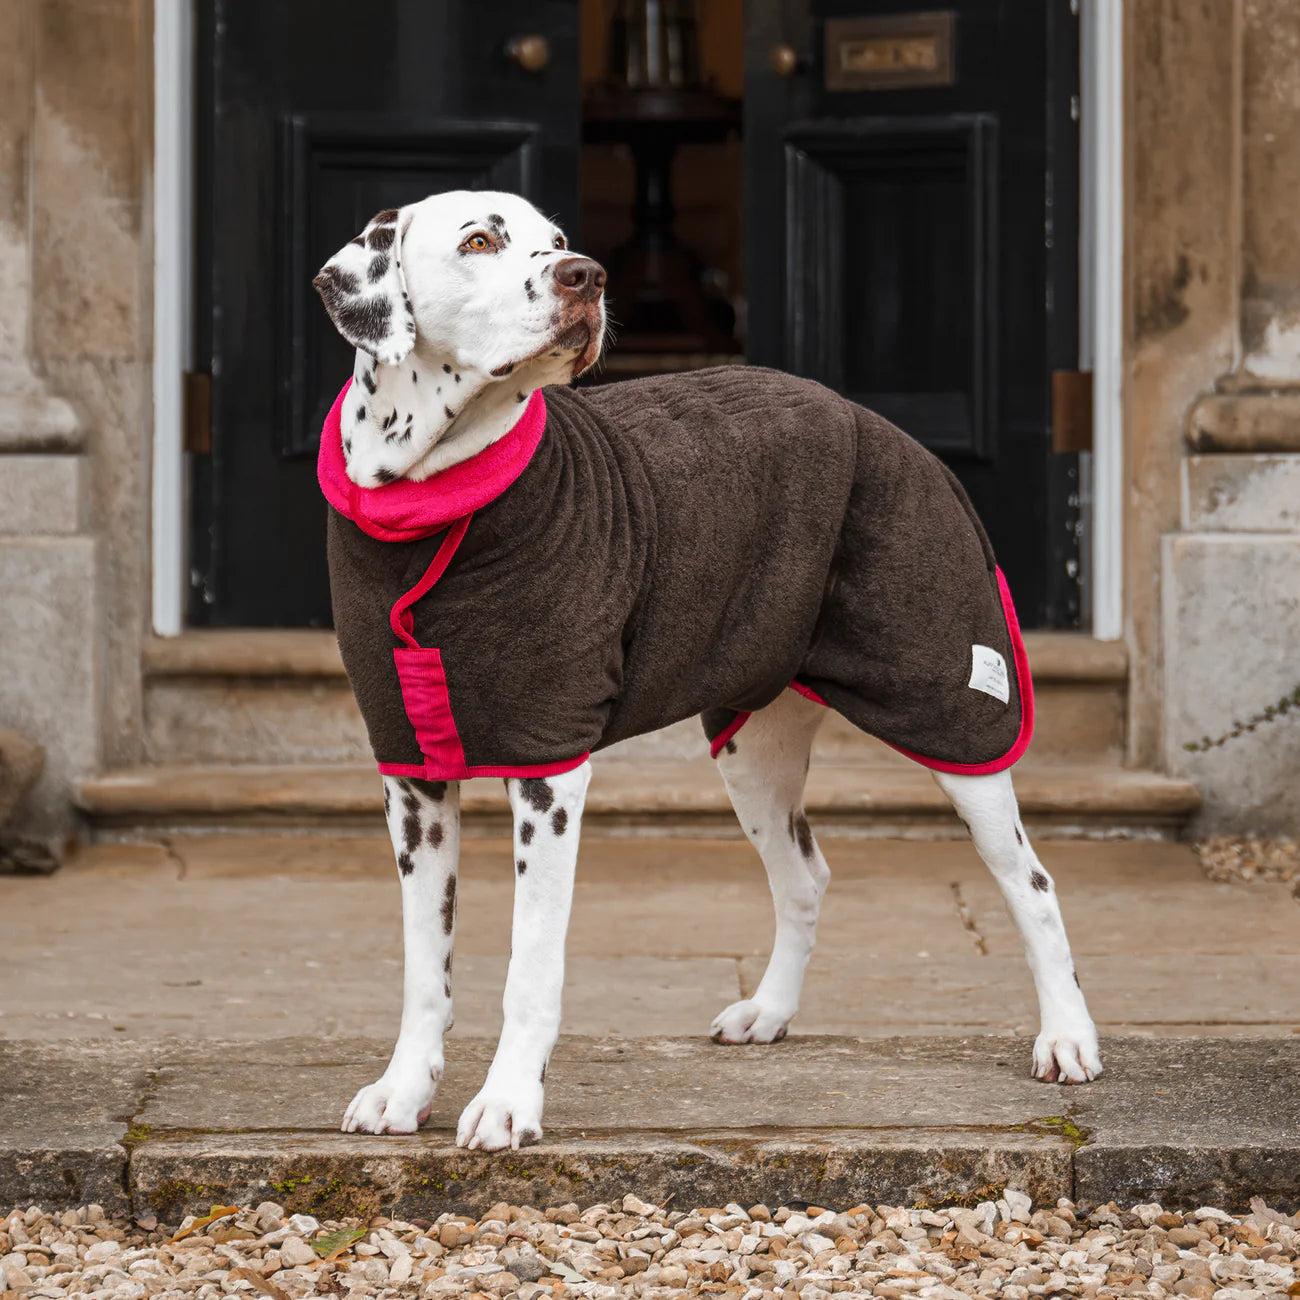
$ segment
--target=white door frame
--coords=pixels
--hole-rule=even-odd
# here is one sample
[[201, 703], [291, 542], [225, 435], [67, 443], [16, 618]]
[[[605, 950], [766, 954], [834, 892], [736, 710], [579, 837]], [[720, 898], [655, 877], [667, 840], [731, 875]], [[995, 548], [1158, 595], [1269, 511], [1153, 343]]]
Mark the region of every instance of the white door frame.
[[1085, 505], [1086, 587], [1090, 600], [1092, 637], [1112, 641], [1124, 637], [1123, 568], [1123, 502], [1124, 462], [1123, 427], [1123, 0], [1081, 0], [1081, 77], [1082, 89], [1080, 195], [1080, 368], [1093, 371], [1093, 451], [1080, 459], [1080, 482]]
[[[1094, 449], [1080, 465], [1092, 636], [1105, 641], [1124, 636], [1123, 581], [1123, 77], [1122, 0], [1074, 0], [1081, 6], [1080, 367], [1094, 371]], [[191, 0], [154, 0], [154, 416], [152, 482], [152, 621], [155, 634], [174, 637], [183, 630], [186, 591], [188, 459], [183, 449], [183, 372], [190, 367], [193, 332], [193, 242], [194, 18]]]
[[184, 408], [183, 375], [192, 362], [194, 266], [193, 129], [194, 22], [192, 0], [154, 0], [154, 159], [153, 172], [154, 260], [152, 502], [152, 627], [157, 636], [175, 636], [181, 634], [186, 590], [188, 459], [184, 451]]

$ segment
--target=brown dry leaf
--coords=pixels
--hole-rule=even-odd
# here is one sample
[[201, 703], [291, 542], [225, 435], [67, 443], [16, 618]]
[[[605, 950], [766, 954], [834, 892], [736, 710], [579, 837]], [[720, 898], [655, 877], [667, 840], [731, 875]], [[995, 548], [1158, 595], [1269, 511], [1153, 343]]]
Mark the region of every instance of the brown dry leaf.
[[1295, 1282], [1288, 1288], [1287, 1295], [1290, 1296], [1300, 1296], [1300, 1282]]
[[271, 1297], [275, 1300], [290, 1300], [288, 1293], [282, 1288], [271, 1282], [259, 1273], [247, 1267], [239, 1267], [232, 1270], [227, 1276], [233, 1280], [245, 1280], [251, 1283], [255, 1289]]
[[1250, 1208], [1254, 1216], [1262, 1222], [1271, 1222], [1291, 1227], [1300, 1228], [1300, 1214], [1292, 1216], [1273, 1209], [1266, 1204], [1261, 1197], [1257, 1196], [1250, 1199]]
[[226, 1206], [212, 1206], [208, 1215], [196, 1219], [187, 1227], [183, 1229], [170, 1238], [167, 1244], [172, 1244], [188, 1236], [199, 1228], [204, 1227], [219, 1219], [240, 1213], [240, 1207]]

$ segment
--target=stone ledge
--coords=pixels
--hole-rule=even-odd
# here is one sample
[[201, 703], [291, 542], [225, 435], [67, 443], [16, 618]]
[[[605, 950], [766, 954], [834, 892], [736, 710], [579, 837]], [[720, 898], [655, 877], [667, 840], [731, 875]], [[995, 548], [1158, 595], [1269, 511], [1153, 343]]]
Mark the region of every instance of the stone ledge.
[[[145, 679], [209, 677], [260, 678], [333, 678], [345, 683], [346, 676], [333, 631], [312, 629], [192, 629], [175, 638], [153, 637], [146, 641], [143, 654]], [[1083, 633], [1029, 631], [1023, 636], [1036, 684], [1086, 682], [1126, 682], [1129, 656], [1123, 641], [1101, 642]]]
[[[1254, 1194], [1287, 1211], [1300, 1203], [1300, 1042], [1275, 1039], [1110, 1039], [1102, 1042], [1107, 1072], [1095, 1083], [1072, 1089], [1037, 1084], [1026, 1075], [1029, 1041], [1002, 1037], [867, 1039], [796, 1035], [776, 1047], [720, 1048], [698, 1038], [562, 1038], [548, 1082], [548, 1134], [539, 1146], [493, 1154], [457, 1150], [448, 1125], [479, 1082], [493, 1052], [490, 1040], [452, 1040], [447, 1077], [435, 1103], [436, 1124], [416, 1135], [375, 1137], [329, 1131], [346, 1095], [383, 1065], [387, 1043], [298, 1038], [249, 1043], [210, 1042], [0, 1044], [0, 1067], [29, 1081], [9, 1103], [10, 1130], [0, 1150], [0, 1208], [40, 1201], [47, 1210], [94, 1197], [116, 1207], [155, 1208], [170, 1219], [219, 1202], [244, 1205], [273, 1198], [292, 1210], [332, 1215], [393, 1211], [408, 1216], [454, 1210], [479, 1213], [492, 1202], [591, 1203], [628, 1192], [676, 1204], [806, 1200], [842, 1209], [862, 1201], [906, 1203], [983, 1199], [1010, 1185], [1049, 1205], [1058, 1196], [1126, 1204], [1157, 1199], [1171, 1209], [1210, 1203], [1241, 1212]], [[72, 1104], [85, 1096], [94, 1110], [120, 1106], [115, 1121], [94, 1114], [91, 1133]]]
[[24, 367], [0, 362], [0, 455], [19, 453], [63, 453], [79, 451], [84, 443], [78, 415], [68, 402], [47, 392], [42, 382]]
[[1187, 456], [1182, 465], [1184, 483], [1182, 529], [1195, 532], [1300, 533], [1300, 454], [1218, 452], [1213, 454]]
[[145, 679], [206, 677], [265, 678], [331, 678], [347, 683], [335, 636], [332, 630], [298, 629], [193, 629], [173, 638], [151, 637], [144, 644], [142, 660]]
[[575, 1133], [552, 1134], [542, 1145], [496, 1154], [458, 1150], [447, 1133], [366, 1141], [349, 1136], [299, 1138], [274, 1135], [150, 1142], [134, 1151], [129, 1165], [133, 1203], [172, 1219], [201, 1203], [254, 1204], [272, 1198], [292, 1209], [329, 1217], [384, 1212], [405, 1216], [477, 1211], [500, 1201], [549, 1205], [609, 1201], [630, 1191], [659, 1204], [671, 1198], [679, 1206], [806, 1200], [844, 1208], [862, 1201], [941, 1204], [984, 1198], [1007, 1185], [1025, 1191], [1039, 1204], [1051, 1204], [1072, 1191], [1072, 1146], [1067, 1140], [1023, 1134], [992, 1135], [955, 1129], [933, 1132], [898, 1130], [839, 1134], [671, 1133], [639, 1132], [619, 1138], [587, 1138]]
[[[121, 769], [82, 779], [75, 794], [81, 809], [100, 823], [193, 825], [362, 819], [380, 825], [379, 779], [369, 764], [305, 765], [174, 765]], [[1115, 767], [1024, 766], [1016, 769], [1016, 789], [1024, 816], [1084, 820], [1115, 826], [1177, 824], [1200, 808], [1200, 796], [1194, 784], [1153, 772]], [[707, 760], [597, 764], [584, 815], [585, 824], [632, 819], [670, 820], [688, 824], [704, 818], [733, 826], [734, 815], [713, 764]], [[830, 821], [920, 818], [958, 826], [950, 805], [927, 771], [918, 766], [822, 765], [812, 768], [804, 801], [810, 816]], [[472, 781], [462, 786], [462, 809], [468, 818], [508, 816], [508, 805], [500, 781]]]
[[1187, 441], [1194, 450], [1201, 452], [1300, 452], [1300, 392], [1289, 391], [1277, 393], [1220, 393], [1203, 397], [1193, 406], [1189, 419]]

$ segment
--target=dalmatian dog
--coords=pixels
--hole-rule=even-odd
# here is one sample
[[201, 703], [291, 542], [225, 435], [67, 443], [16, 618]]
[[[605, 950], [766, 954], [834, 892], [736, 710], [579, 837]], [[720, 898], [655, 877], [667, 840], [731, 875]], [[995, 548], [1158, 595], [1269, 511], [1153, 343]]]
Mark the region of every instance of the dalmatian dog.
[[[358, 349], [352, 389], [341, 416], [348, 475], [361, 487], [428, 478], [483, 451], [515, 425], [524, 399], [540, 386], [566, 384], [597, 361], [605, 330], [604, 269], [569, 249], [563, 231], [523, 199], [504, 193], [451, 191], [380, 216], [326, 264], [315, 282], [338, 329]], [[517, 873], [501, 1035], [483, 1086], [459, 1118], [457, 1145], [477, 1149], [517, 1148], [540, 1141], [547, 1064], [560, 1029], [565, 948], [589, 761], [556, 776], [507, 779], [516, 858], [528, 868]], [[803, 814], [803, 793], [813, 740], [826, 709], [789, 689], [750, 718], [716, 759], [740, 825], [763, 861], [775, 907], [775, 941], [755, 995], [721, 1009], [709, 1031], [719, 1044], [776, 1043], [795, 1017], [830, 871]], [[385, 776], [383, 803], [400, 871], [405, 955], [403, 1008], [397, 1042], [383, 1075], [356, 1094], [342, 1120], [344, 1132], [411, 1133], [428, 1118], [444, 1067], [444, 1035], [452, 1024], [452, 973], [459, 837], [459, 783]], [[1009, 771], [973, 776], [932, 773], [970, 832], [976, 850], [996, 878], [1023, 941], [1040, 1006], [1041, 1030], [1033, 1046], [1032, 1073], [1045, 1082], [1084, 1084], [1102, 1071], [1096, 1033], [1078, 983], [1053, 885], [1023, 831]], [[401, 437], [393, 437], [392, 411], [407, 413]]]

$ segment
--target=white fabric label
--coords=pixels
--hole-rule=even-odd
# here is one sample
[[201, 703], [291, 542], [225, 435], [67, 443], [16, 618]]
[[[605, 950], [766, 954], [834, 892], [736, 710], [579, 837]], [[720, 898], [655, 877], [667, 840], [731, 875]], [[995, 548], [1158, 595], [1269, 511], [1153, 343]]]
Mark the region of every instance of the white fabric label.
[[1003, 655], [986, 645], [972, 644], [972, 670], [968, 685], [971, 689], [983, 692], [998, 699], [1005, 704], [1009, 703], [1010, 692], [1007, 668]]

